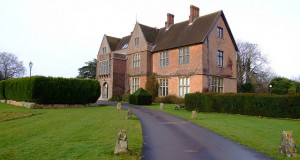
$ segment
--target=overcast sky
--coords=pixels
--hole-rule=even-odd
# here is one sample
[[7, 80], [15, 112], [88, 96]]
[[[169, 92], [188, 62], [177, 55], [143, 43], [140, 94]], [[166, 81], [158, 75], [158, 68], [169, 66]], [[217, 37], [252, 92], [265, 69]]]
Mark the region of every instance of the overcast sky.
[[78, 68], [82, 67], [84, 63], [91, 60], [96, 57], [104, 34], [120, 38], [129, 35], [137, 21], [142, 24], [159, 28], [163, 27], [168, 13], [175, 14], [175, 23], [187, 20], [189, 15], [189, 6], [192, 4], [200, 8], [200, 16], [211, 13], [216, 11], [223, 10], [233, 34], [236, 40], [241, 40], [258, 44], [265, 55], [269, 58], [271, 66], [278, 75], [290, 78], [294, 76], [300, 76], [300, 0], [247, 0], [184, 0], [180, 1], [168, 0], [61, 0], [0, 0], [0, 52], [7, 52], [15, 54], [27, 69], [25, 76], [29, 76], [29, 71], [28, 62], [33, 61], [32, 75], [39, 75], [59, 77], [76, 77], [78, 74]]

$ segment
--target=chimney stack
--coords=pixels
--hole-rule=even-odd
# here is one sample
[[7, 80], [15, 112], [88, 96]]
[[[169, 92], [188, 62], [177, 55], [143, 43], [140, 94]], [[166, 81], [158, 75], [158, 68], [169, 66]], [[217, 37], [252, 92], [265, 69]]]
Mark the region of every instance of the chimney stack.
[[193, 5], [191, 5], [190, 8], [190, 10], [189, 23], [193, 23], [194, 20], [199, 17], [199, 8]]
[[174, 15], [169, 13], [167, 15], [167, 21], [165, 23], [165, 28], [168, 29], [169, 29], [169, 28], [173, 23], [174, 25]]

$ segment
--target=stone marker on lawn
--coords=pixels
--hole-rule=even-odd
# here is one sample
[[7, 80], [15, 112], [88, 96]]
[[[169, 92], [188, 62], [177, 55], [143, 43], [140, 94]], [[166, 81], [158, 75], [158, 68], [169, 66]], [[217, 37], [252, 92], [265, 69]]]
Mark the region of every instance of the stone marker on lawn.
[[191, 119], [197, 119], [197, 112], [196, 111], [192, 111]]
[[114, 150], [114, 154], [120, 153], [123, 152], [128, 152], [128, 143], [127, 136], [127, 132], [126, 130], [122, 130], [120, 131], [119, 131], [117, 140], [116, 145]]
[[122, 106], [121, 107], [121, 103], [117, 103], [117, 109], [119, 109], [120, 110]]
[[127, 110], [127, 114], [126, 119], [128, 120], [129, 118], [130, 120], [133, 114], [133, 111], [130, 109]]
[[293, 132], [291, 131], [283, 131], [282, 134], [282, 138], [281, 143], [279, 148], [279, 152], [282, 154], [286, 155], [288, 157], [292, 157], [293, 155], [296, 151], [296, 143], [293, 136]]
[[162, 103], [160, 103], [160, 110], [163, 110], [164, 106], [164, 104]]

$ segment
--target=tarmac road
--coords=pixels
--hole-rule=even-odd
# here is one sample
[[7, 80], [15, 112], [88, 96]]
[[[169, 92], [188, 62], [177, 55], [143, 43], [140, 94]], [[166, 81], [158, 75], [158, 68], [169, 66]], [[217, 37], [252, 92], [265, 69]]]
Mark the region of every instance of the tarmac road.
[[[273, 159], [263, 154], [240, 145], [214, 133], [204, 128], [177, 117], [168, 114], [138, 106], [122, 103], [122, 109], [126, 109], [130, 108], [140, 121], [142, 126], [144, 142], [142, 152], [143, 160], [258, 160]], [[101, 104], [116, 106], [116, 102], [102, 101], [98, 101]]]

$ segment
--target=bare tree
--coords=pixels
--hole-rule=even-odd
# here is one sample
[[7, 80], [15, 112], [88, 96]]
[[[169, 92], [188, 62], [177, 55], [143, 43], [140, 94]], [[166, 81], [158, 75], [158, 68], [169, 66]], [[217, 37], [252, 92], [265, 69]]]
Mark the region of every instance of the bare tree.
[[1, 80], [4, 79], [4, 80], [10, 78], [17, 78], [22, 76], [25, 74], [25, 70], [26, 70], [24, 66], [23, 67], [23, 62], [18, 60], [18, 58], [14, 55], [10, 53], [2, 52], [0, 52], [0, 75]]
[[259, 45], [248, 42], [242, 41], [238, 41], [237, 43], [239, 50], [237, 54], [237, 69], [238, 91], [241, 92], [267, 92], [268, 90], [268, 85], [271, 80], [275, 75], [269, 65], [269, 62], [266, 56], [262, 54], [260, 48], [259, 50]]

